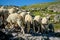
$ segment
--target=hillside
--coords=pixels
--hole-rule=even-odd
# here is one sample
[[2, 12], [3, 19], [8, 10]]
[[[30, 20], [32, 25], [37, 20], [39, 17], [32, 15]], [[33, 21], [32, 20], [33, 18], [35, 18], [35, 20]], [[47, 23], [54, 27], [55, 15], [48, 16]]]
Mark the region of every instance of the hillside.
[[27, 6], [22, 6], [22, 8], [25, 7], [25, 9], [28, 8], [45, 8], [51, 5], [60, 4], [60, 2], [47, 2], [47, 3], [35, 4], [34, 4]]
[[[48, 3], [35, 4], [27, 6], [23, 6], [20, 8], [30, 11], [35, 11], [34, 14], [35, 15], [39, 15], [39, 14], [42, 15], [40, 13], [45, 12], [43, 13], [55, 14], [56, 14], [56, 11], [58, 15], [60, 12], [60, 2], [50, 2]], [[38, 14], [37, 14], [35, 13], [39, 13]]]
[[[52, 16], [51, 17], [52, 20], [54, 17], [53, 15], [58, 14], [59, 16], [60, 12], [60, 1], [58, 2], [51, 2], [47, 3], [35, 4], [27, 6], [24, 6], [21, 8], [29, 11], [34, 15], [39, 15], [43, 17], [44, 16], [47, 14], [51, 14]], [[55, 31], [57, 28], [57, 30], [60, 29], [60, 23], [58, 23], [54, 24]]]

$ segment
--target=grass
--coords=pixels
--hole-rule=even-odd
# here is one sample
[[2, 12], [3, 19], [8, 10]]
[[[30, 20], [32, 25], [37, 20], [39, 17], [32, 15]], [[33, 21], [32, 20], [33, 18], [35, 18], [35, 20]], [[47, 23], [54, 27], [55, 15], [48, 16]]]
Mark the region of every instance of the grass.
[[26, 6], [20, 6], [24, 9], [33, 8], [45, 8], [51, 5], [60, 4], [60, 0], [59, 2], [52, 2], [44, 3], [38, 4], [40, 3], [37, 4], [33, 4], [28, 6], [24, 5]]
[[54, 23], [54, 29], [56, 30], [60, 30], [60, 23], [56, 23], [55, 25]]

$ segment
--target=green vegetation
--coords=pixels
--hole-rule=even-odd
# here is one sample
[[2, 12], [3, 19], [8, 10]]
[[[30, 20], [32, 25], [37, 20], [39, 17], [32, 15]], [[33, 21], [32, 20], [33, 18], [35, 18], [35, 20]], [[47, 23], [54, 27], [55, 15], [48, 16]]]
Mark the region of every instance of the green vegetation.
[[49, 2], [47, 3], [35, 4], [28, 6], [24, 5], [26, 6], [21, 6], [24, 7], [25, 9], [32, 8], [45, 8], [51, 5], [60, 4], [60, 0], [59, 2]]
[[55, 24], [54, 25], [55, 30], [60, 30], [60, 23], [57, 23]]

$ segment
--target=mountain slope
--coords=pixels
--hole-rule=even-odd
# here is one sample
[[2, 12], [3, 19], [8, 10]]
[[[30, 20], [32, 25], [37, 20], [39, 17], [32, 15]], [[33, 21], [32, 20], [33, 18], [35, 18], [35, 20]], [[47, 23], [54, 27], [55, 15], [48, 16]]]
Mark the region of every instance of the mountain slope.
[[31, 8], [45, 8], [51, 5], [60, 4], [60, 0], [59, 2], [49, 2], [47, 3], [35, 4], [27, 6], [21, 6], [26, 8], [24, 9], [28, 8], [26, 9]]

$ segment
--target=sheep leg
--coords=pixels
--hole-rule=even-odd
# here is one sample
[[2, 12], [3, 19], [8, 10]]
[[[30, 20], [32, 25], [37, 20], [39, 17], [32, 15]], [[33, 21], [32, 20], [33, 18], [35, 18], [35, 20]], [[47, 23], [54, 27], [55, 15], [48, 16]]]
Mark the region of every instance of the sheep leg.
[[34, 23], [33, 21], [33, 27], [35, 33], [35, 28]]
[[41, 33], [43, 33], [45, 29], [42, 23], [41, 28]]
[[27, 23], [27, 31], [29, 34], [30, 27], [30, 23], [28, 21]]
[[41, 28], [41, 23], [39, 26], [39, 32], [40, 34], [42, 29]]
[[12, 28], [12, 22], [10, 22], [10, 28]]
[[24, 35], [25, 34], [24, 29], [25, 28], [21, 27], [21, 33], [22, 31]]
[[21, 33], [22, 31], [24, 35], [25, 34], [24, 31], [24, 27], [23, 29], [21, 22], [22, 24], [22, 22], [18, 20], [17, 23], [21, 29]]

